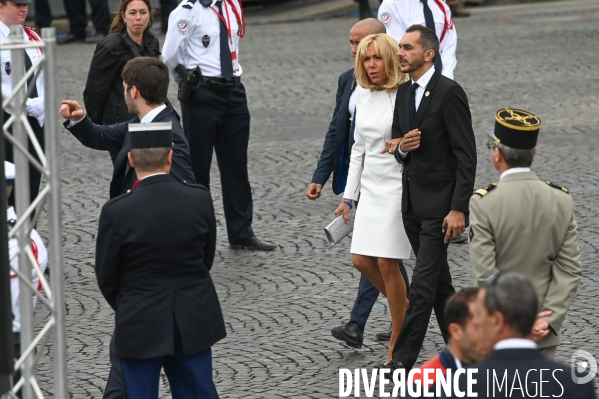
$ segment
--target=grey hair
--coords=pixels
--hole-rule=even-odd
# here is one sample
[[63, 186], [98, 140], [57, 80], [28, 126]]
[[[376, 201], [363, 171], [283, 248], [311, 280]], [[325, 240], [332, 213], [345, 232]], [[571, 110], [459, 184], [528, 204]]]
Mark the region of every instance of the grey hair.
[[498, 272], [484, 287], [486, 292], [484, 304], [488, 314], [499, 312], [504, 315], [506, 323], [523, 336], [528, 336], [531, 332], [536, 319], [538, 308], [538, 300], [534, 287], [528, 278], [516, 272]]
[[535, 154], [535, 148], [529, 149], [515, 149], [499, 143], [494, 143], [495, 146], [502, 152], [504, 160], [509, 168], [522, 167], [531, 167]]

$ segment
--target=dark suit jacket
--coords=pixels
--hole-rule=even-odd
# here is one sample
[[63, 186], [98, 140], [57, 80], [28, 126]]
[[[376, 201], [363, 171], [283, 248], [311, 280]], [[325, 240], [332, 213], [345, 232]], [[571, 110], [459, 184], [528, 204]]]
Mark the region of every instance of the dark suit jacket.
[[[349, 155], [351, 151], [350, 145], [353, 144], [353, 137], [354, 123], [350, 127], [349, 120], [350, 115], [348, 108], [354, 80], [354, 70], [353, 68], [340, 75], [338, 82], [338, 88], [336, 96], [336, 104], [330, 124], [328, 132], [326, 134], [322, 152], [315, 171], [313, 175], [312, 182], [324, 185], [329, 178], [331, 173], [333, 173], [333, 179], [332, 188], [335, 194], [339, 194], [344, 191], [347, 175], [349, 167]], [[340, 159], [347, 164], [340, 166]], [[345, 142], [347, 144], [344, 149]]]
[[215, 288], [209, 273], [215, 255], [216, 233], [215, 216], [210, 192], [201, 185], [187, 185], [173, 180], [167, 175], [157, 175], [141, 180], [134, 191], [114, 198], [105, 204], [100, 215], [96, 254], [96, 275], [99, 287], [106, 300], [115, 311], [115, 337], [116, 357], [122, 359], [143, 359], [174, 354], [173, 316], [179, 325], [185, 355], [197, 353], [211, 346], [226, 335], [223, 318]]
[[[114, 167], [113, 176], [110, 186], [110, 199], [126, 192], [133, 186], [137, 178], [134, 169], [130, 167], [127, 156], [129, 149], [128, 123], [140, 123], [140, 118], [136, 117], [129, 122], [123, 122], [108, 126], [95, 125], [88, 116], [72, 127], [68, 127], [71, 121], [66, 121], [64, 125], [84, 146], [97, 150], [118, 151], [118, 154], [114, 160]], [[171, 176], [176, 180], [182, 182], [195, 183], [195, 179], [192, 171], [188, 144], [177, 116], [171, 105], [167, 103], [167, 107], [154, 118], [153, 122], [165, 122], [172, 121], [173, 127], [173, 161], [171, 169]]]
[[392, 130], [392, 138], [402, 137], [411, 130], [418, 128], [421, 132], [421, 143], [418, 149], [409, 153], [404, 160], [396, 153], [397, 159], [405, 165], [403, 179], [402, 211], [407, 213], [409, 200], [414, 211], [420, 218], [443, 218], [452, 210], [468, 213], [469, 200], [473, 191], [477, 160], [475, 141], [468, 102], [465, 92], [459, 84], [435, 71], [427, 86], [416, 114], [413, 128], [410, 124], [409, 101], [412, 80], [407, 81], [398, 88]]
[[[596, 398], [592, 381], [585, 384], [577, 384], [572, 380], [572, 367], [548, 359], [536, 349], [503, 349], [491, 352], [488, 358], [470, 367], [479, 370], [473, 377], [477, 381], [472, 391], [478, 394], [478, 398], [514, 398], [551, 397], [585, 399], [592, 399]], [[466, 378], [460, 378], [460, 389], [466, 389]], [[503, 380], [503, 388], [499, 388]]]

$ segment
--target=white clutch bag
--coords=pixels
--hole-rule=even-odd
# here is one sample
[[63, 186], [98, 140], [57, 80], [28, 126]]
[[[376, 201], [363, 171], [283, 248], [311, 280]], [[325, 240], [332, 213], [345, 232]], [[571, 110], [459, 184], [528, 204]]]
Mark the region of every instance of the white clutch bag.
[[344, 220], [343, 215], [341, 215], [336, 218], [328, 225], [324, 229], [328, 241], [331, 245], [335, 245], [339, 242], [353, 230], [354, 219], [350, 216], [350, 223], [346, 224]]

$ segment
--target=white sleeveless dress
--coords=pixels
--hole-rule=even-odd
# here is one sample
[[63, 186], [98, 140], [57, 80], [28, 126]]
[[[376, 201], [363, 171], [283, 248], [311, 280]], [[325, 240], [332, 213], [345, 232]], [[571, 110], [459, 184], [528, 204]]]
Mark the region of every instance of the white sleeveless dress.
[[396, 91], [389, 93], [385, 91], [372, 91], [358, 86], [354, 138], [355, 142], [352, 148], [348, 179], [343, 197], [359, 201], [355, 217], [354, 227], [350, 252], [354, 254], [395, 259], [409, 259], [411, 247], [404, 228], [401, 209], [402, 197], [402, 165], [398, 163], [393, 155], [379, 152], [385, 147], [385, 140], [391, 139], [391, 132]]

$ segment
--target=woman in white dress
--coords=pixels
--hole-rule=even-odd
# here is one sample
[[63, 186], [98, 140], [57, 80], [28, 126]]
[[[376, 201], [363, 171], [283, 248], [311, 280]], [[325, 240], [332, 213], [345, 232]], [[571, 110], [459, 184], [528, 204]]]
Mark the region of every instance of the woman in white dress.
[[[336, 217], [342, 214], [349, 223], [349, 212], [354, 202], [359, 200], [359, 206], [356, 212], [351, 249], [353, 264], [388, 300], [392, 321], [391, 343], [395, 342], [399, 334], [407, 308], [406, 287], [398, 266], [399, 259], [409, 259], [411, 248], [403, 224], [401, 211], [402, 181], [402, 167], [391, 154], [385, 150], [385, 141], [390, 139], [396, 93], [399, 86], [409, 78], [400, 71], [397, 54], [399, 47], [391, 36], [384, 34], [366, 36], [359, 45], [355, 62], [355, 74], [358, 85], [354, 139], [351, 155], [349, 173], [342, 202], [335, 212]], [[390, 345], [385, 364], [392, 360], [392, 345]]]

